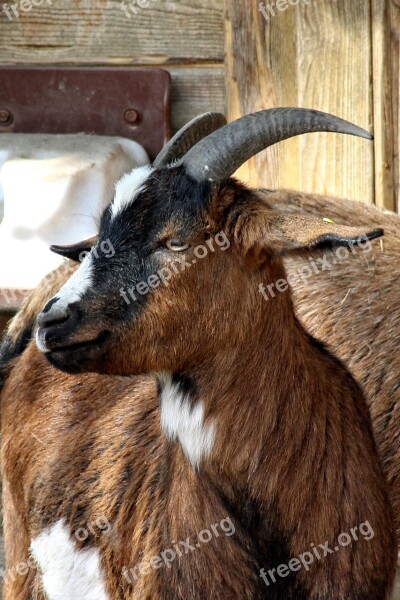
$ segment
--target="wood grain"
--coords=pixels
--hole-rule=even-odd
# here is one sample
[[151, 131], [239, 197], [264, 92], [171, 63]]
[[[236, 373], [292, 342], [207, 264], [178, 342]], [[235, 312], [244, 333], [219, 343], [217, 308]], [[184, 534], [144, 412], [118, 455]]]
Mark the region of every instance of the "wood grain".
[[172, 129], [173, 133], [191, 119], [200, 114], [211, 110], [225, 113], [224, 66], [217, 67], [201, 68], [168, 68], [172, 76], [172, 92], [171, 96], [172, 112]]
[[82, 64], [159, 66], [168, 69], [172, 75], [172, 127], [173, 133], [194, 116], [209, 110], [225, 111], [223, 17], [223, 0], [201, 0], [173, 2], [169, 0], [147, 0], [148, 8], [139, 9], [136, 3], [137, 14], [132, 13], [129, 19], [129, 0], [125, 0], [128, 16], [121, 9], [121, 0], [79, 0], [72, 3], [68, 0], [52, 0], [51, 6], [44, 0], [42, 6], [34, 7], [28, 12], [10, 21], [0, 7], [0, 55], [2, 64]]
[[394, 0], [390, 2], [390, 22], [391, 32], [390, 36], [391, 50], [391, 75], [390, 75], [392, 91], [392, 111], [393, 121], [392, 125], [393, 133], [393, 148], [394, 192], [397, 213], [400, 209], [400, 204], [399, 200], [400, 194], [400, 163], [399, 159], [400, 155], [400, 136], [399, 132], [400, 120], [399, 115], [400, 105], [399, 101], [400, 81], [400, 0]]
[[394, 140], [392, 94], [392, 66], [391, 43], [391, 8], [389, 4], [380, 0], [371, 0], [372, 18], [372, 71], [373, 75], [372, 86], [373, 93], [374, 133], [375, 140], [374, 147], [375, 155], [374, 159], [375, 167], [375, 202], [377, 206], [391, 210], [395, 210], [396, 206], [395, 194], [394, 163]]
[[[278, 11], [266, 21], [260, 12], [258, 0], [245, 3], [226, 0], [226, 81], [229, 119], [251, 111], [276, 106], [296, 106], [318, 108], [348, 119], [371, 130], [373, 121], [373, 108], [371, 88], [372, 67], [371, 52], [371, 17], [369, 3], [364, 0], [339, 0], [328, 3], [323, 0], [303, 1], [283, 12]], [[342, 196], [372, 203], [374, 196], [374, 164], [373, 145], [365, 140], [329, 134], [310, 134], [280, 144], [252, 160], [245, 168], [240, 170], [240, 175], [253, 184], [268, 187], [286, 187]]]
[[[128, 7], [128, 17], [121, 8], [121, 0], [52, 0], [51, 6], [44, 0], [41, 6], [33, 6], [31, 10], [10, 21], [0, 7], [0, 55], [2, 64], [26, 63], [55, 64], [106, 64], [131, 65], [215, 62], [223, 61], [224, 44], [223, 39], [223, 0], [181, 0], [177, 2], [169, 0], [148, 0], [148, 8], [139, 9], [136, 3], [137, 15]], [[129, 6], [129, 0], [125, 0], [125, 5]]]

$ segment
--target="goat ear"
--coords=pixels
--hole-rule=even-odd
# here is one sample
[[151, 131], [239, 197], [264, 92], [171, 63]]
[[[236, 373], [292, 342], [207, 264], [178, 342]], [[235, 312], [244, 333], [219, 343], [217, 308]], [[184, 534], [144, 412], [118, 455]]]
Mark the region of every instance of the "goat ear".
[[279, 215], [269, 221], [269, 230], [266, 236], [266, 242], [268, 247], [272, 249], [273, 253], [281, 254], [285, 254], [289, 252], [323, 248], [334, 248], [340, 246], [348, 246], [353, 244], [375, 239], [384, 235], [383, 229], [379, 228], [373, 229], [365, 227], [351, 227], [337, 224], [329, 219], [316, 218], [297, 216], [285, 216]]
[[95, 236], [90, 238], [71, 245], [66, 246], [54, 245], [50, 246], [51, 251], [64, 257], [72, 260], [80, 263], [81, 257], [82, 252], [90, 252], [92, 247], [96, 244], [97, 240], [97, 236]]
[[301, 216], [285, 215], [264, 205], [253, 205], [250, 209], [243, 211], [235, 222], [234, 232], [235, 240], [240, 250], [248, 259], [253, 260], [258, 264], [264, 260], [266, 256], [281, 255], [313, 249], [326, 248], [334, 248], [340, 246], [346, 246], [375, 239], [383, 235], [383, 230], [364, 227], [352, 227], [339, 225], [328, 219]]

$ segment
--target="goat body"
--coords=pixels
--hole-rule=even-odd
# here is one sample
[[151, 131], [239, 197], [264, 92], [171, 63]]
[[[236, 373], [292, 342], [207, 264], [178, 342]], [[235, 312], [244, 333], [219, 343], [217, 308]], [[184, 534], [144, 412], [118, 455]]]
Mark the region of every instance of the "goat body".
[[[389, 484], [398, 535], [400, 540], [400, 387], [398, 357], [399, 333], [400, 239], [400, 217], [396, 214], [381, 210], [376, 207], [342, 199], [285, 191], [266, 193], [266, 199], [284, 214], [332, 218], [335, 222], [349, 225], [357, 223], [366, 227], [382, 227], [386, 233], [383, 241], [374, 242], [368, 252], [349, 253], [345, 260], [330, 264], [330, 269], [322, 269], [316, 274], [304, 273], [305, 260], [294, 256], [284, 259], [293, 288], [295, 305], [299, 317], [310, 332], [324, 342], [344, 361], [364, 390], [369, 404], [375, 435], [387, 480]], [[313, 252], [313, 258], [317, 259], [323, 252]]]
[[[7, 362], [2, 399], [2, 455], [7, 563], [10, 569], [33, 553], [38, 569], [6, 582], [5, 598], [44, 599], [180, 600], [209, 598], [288, 600], [381, 600], [389, 597], [394, 577], [397, 547], [388, 494], [372, 432], [368, 408], [360, 388], [341, 362], [306, 332], [295, 316], [289, 288], [267, 306], [258, 288], [286, 278], [282, 255], [328, 244], [345, 245], [361, 236], [373, 239], [381, 230], [343, 228], [318, 219], [286, 218], [255, 193], [226, 176], [227, 155], [219, 152], [212, 133], [203, 149], [208, 161], [202, 166], [197, 147], [193, 164], [188, 151], [184, 163], [135, 173], [119, 184], [113, 205], [103, 214], [97, 244], [109, 239], [116, 252], [109, 258], [91, 253], [58, 291], [56, 285], [39, 317], [36, 339], [17, 357], [26, 338], [21, 329], [24, 316], [35, 314], [36, 295], [27, 303], [4, 344], [3, 363]], [[150, 280], [151, 276], [171, 267], [178, 254], [187, 267], [165, 285], [158, 285], [137, 302], [125, 303], [122, 287]], [[200, 260], [195, 250], [222, 231], [229, 243], [224, 251], [206, 253]], [[372, 530], [370, 538], [339, 542], [366, 523]], [[92, 526], [100, 517], [111, 525], [106, 534]], [[273, 139], [279, 132], [279, 114], [272, 110]], [[175, 555], [168, 565], [157, 560], [173, 547]], [[224, 521], [232, 525], [229, 536], [215, 533]], [[202, 543], [206, 529], [213, 534], [207, 543]], [[248, 136], [259, 121], [251, 118]], [[319, 559], [313, 550], [328, 548]], [[240, 128], [235, 127], [233, 139], [237, 142]], [[80, 542], [79, 530], [88, 532]]]

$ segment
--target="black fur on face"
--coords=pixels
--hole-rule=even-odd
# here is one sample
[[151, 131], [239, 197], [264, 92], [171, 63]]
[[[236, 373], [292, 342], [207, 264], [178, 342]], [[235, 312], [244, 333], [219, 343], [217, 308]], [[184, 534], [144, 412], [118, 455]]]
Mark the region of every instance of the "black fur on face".
[[[191, 244], [207, 227], [204, 216], [210, 195], [210, 184], [198, 184], [185, 175], [181, 167], [174, 170], [165, 169], [152, 173], [144, 184], [144, 188], [135, 199], [112, 219], [110, 206], [104, 211], [100, 226], [97, 247], [107, 240], [112, 246], [115, 252], [113, 257], [93, 261], [93, 278], [95, 294], [107, 299], [110, 303], [106, 315], [118, 320], [132, 319], [145, 305], [147, 294], [136, 293], [136, 300], [128, 304], [120, 293], [120, 289], [127, 290], [141, 282], [145, 282], [162, 268], [171, 255], [164, 243], [169, 239], [174, 239]], [[177, 255], [171, 257], [176, 260]]]

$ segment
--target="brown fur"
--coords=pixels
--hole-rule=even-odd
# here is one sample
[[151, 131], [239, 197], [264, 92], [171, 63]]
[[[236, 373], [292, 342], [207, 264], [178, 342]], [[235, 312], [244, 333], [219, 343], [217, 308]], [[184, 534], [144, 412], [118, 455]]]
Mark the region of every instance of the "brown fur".
[[[3, 474], [5, 481], [5, 519], [8, 565], [28, 553], [28, 540], [63, 516], [73, 531], [101, 514], [106, 516], [113, 527], [111, 535], [93, 536], [86, 542], [99, 547], [110, 599], [186, 600], [192, 598], [331, 600], [381, 600], [388, 598], [394, 575], [396, 544], [385, 484], [373, 438], [367, 407], [359, 388], [345, 368], [306, 333], [295, 318], [289, 290], [279, 295], [273, 305], [266, 305], [257, 285], [286, 277], [280, 253], [302, 246], [303, 228], [296, 234], [299, 223], [277, 217], [239, 187], [225, 190], [226, 229], [233, 246], [229, 252], [212, 254], [150, 297], [145, 310], [131, 327], [117, 326], [103, 354], [88, 352], [86, 367], [104, 374], [67, 375], [54, 369], [32, 343], [14, 363], [2, 393]], [[216, 443], [210, 457], [203, 460], [198, 473], [191, 467], [177, 442], [169, 442], [160, 428], [157, 391], [152, 377], [130, 375], [159, 369], [179, 373], [192, 382], [196, 398], [204, 402], [206, 419], [214, 419], [217, 425]], [[153, 570], [132, 588], [121, 576], [122, 566], [131, 567], [171, 546], [171, 539], [184, 540], [228, 515], [236, 525], [235, 535], [218, 539], [173, 563], [172, 569]], [[327, 540], [332, 548], [338, 535], [368, 520], [376, 533], [374, 539], [354, 543], [299, 573], [296, 585], [282, 580], [275, 590], [267, 588], [257, 575], [260, 567], [273, 568]], [[99, 321], [104, 307], [94, 301], [92, 322], [70, 336], [74, 342], [92, 337], [103, 324]], [[19, 580], [6, 588], [6, 600], [41, 597]], [[333, 227], [314, 221], [314, 236], [307, 236], [307, 243]], [[16, 522], [24, 534], [16, 536]], [[40, 578], [35, 576], [34, 586], [40, 588]]]
[[77, 264], [66, 260], [60, 267], [46, 276], [41, 282], [35, 291], [26, 297], [16, 315], [10, 322], [0, 343], [0, 355], [1, 359], [0, 370], [0, 393], [9, 368], [12, 366], [13, 361], [25, 348], [32, 336], [34, 328], [36, 324], [36, 319], [43, 307], [47, 302], [70, 277], [77, 268]]
[[304, 260], [293, 256], [286, 260], [288, 272], [292, 274], [295, 304], [300, 318], [313, 335], [324, 341], [345, 363], [362, 386], [369, 402], [375, 434], [387, 479], [389, 483], [396, 521], [397, 531], [400, 539], [400, 370], [398, 363], [399, 326], [400, 254], [400, 217], [396, 214], [381, 210], [375, 207], [338, 198], [329, 198], [316, 195], [287, 192], [267, 193], [267, 200], [287, 215], [319, 216], [333, 219], [338, 223], [363, 225], [367, 227], [384, 227], [385, 237], [380, 241], [373, 242], [373, 252], [367, 254], [359, 252], [331, 268], [314, 275], [306, 283], [296, 275], [304, 264]]
[[44, 278], [36, 290], [25, 299], [16, 315], [11, 321], [5, 334], [11, 341], [15, 343], [22, 330], [33, 327], [36, 322], [36, 318], [47, 302], [71, 276], [76, 269], [78, 265], [70, 261], [65, 261], [60, 267]]

